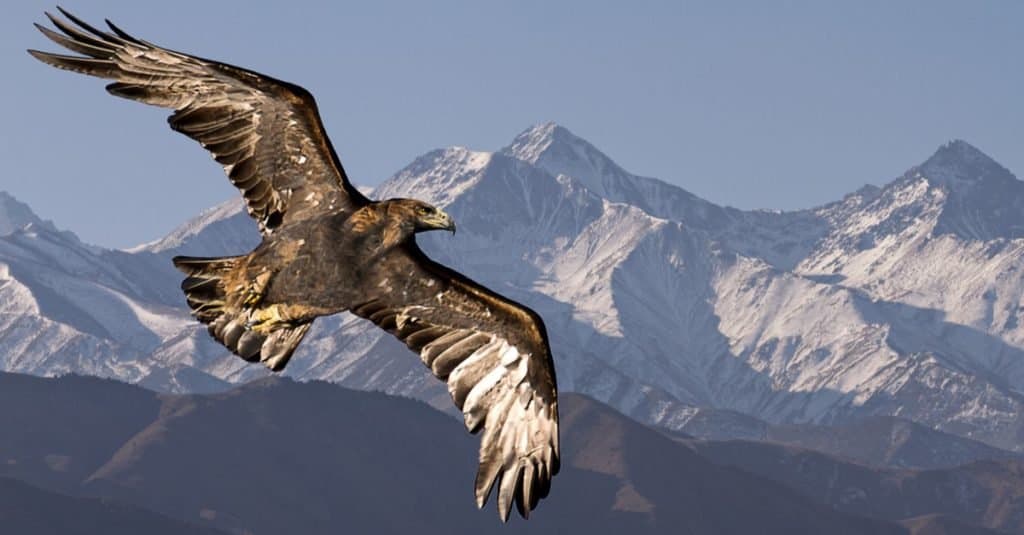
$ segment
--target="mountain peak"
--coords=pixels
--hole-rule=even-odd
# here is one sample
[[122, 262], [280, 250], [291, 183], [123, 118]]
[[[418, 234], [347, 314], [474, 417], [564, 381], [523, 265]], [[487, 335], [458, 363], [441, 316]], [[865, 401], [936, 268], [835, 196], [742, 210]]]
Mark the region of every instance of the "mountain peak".
[[436, 149], [420, 156], [407, 166], [374, 189], [373, 193], [376, 198], [383, 199], [404, 197], [421, 199], [441, 207], [446, 206], [479, 181], [481, 174], [490, 164], [493, 154], [488, 152], [475, 151], [458, 146]]
[[0, 236], [8, 235], [18, 230], [30, 225], [41, 225], [46, 228], [52, 230], [52, 225], [42, 220], [32, 211], [30, 207], [5, 191], [0, 191]]
[[1024, 206], [1024, 182], [1019, 181], [1010, 171], [976, 148], [961, 140], [954, 140], [940, 147], [932, 157], [912, 171], [912, 175], [923, 177], [930, 183], [945, 189], [950, 200], [945, 203], [934, 230], [935, 234], [953, 234], [965, 239], [986, 241], [999, 238], [1012, 239], [1024, 237], [1024, 225], [1019, 216]]
[[993, 178], [1014, 179], [1012, 173], [975, 147], [963, 140], [953, 140], [943, 145], [927, 160], [919, 168], [920, 174], [933, 181], [949, 185], [986, 181]]
[[619, 182], [631, 180], [631, 176], [592, 144], [574, 134], [566, 128], [553, 122], [546, 122], [532, 127], [519, 134], [510, 145], [500, 150], [503, 154], [539, 167], [554, 176], [565, 175], [575, 178], [597, 195], [616, 201], [624, 200], [615, 196], [615, 191], [623, 186]]
[[536, 165], [553, 145], [562, 144], [583, 144], [590, 145], [573, 134], [567, 129], [553, 122], [549, 121], [531, 127], [517, 135], [509, 146], [505, 147], [502, 152], [516, 158]]

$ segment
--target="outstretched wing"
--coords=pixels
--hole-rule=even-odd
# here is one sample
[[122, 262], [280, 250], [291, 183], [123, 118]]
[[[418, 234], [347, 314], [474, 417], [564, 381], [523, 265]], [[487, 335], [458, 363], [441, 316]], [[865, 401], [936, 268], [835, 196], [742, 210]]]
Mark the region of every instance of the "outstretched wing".
[[549, 491], [551, 478], [559, 469], [557, 394], [555, 375], [545, 328], [540, 316], [524, 306], [504, 298], [426, 257], [412, 240], [384, 255], [372, 273], [367, 273], [361, 288], [370, 299], [351, 310], [391, 333], [417, 353], [437, 378], [445, 380], [455, 405], [462, 411], [467, 429], [474, 434], [483, 429], [475, 487], [477, 506], [482, 507], [499, 478], [497, 504], [502, 519], [506, 521], [513, 501], [524, 518]]
[[41, 32], [56, 43], [83, 56], [61, 55], [29, 50], [34, 57], [55, 67], [113, 80], [106, 89], [114, 95], [176, 110], [168, 119], [171, 128], [199, 142], [223, 165], [232, 183], [242, 191], [249, 212], [265, 235], [282, 224], [325, 211], [351, 209], [370, 202], [351, 185], [327, 137], [312, 95], [300, 87], [247, 70], [169, 50], [132, 37], [107, 21], [112, 32], [98, 30], [61, 9], [62, 13], [77, 27], [47, 13], [52, 22], [64, 35], [37, 24]]

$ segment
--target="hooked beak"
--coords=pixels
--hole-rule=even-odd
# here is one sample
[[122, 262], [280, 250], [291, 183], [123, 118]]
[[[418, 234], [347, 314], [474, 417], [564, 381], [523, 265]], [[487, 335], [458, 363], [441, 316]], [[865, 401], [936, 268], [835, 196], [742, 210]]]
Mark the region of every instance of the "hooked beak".
[[448, 230], [454, 235], [456, 231], [456, 225], [453, 219], [445, 212], [438, 210], [437, 215], [431, 218], [427, 223], [431, 229], [444, 230]]
[[445, 222], [445, 226], [443, 228], [450, 231], [453, 236], [455, 235], [456, 231], [456, 224], [454, 220], [446, 213], [442, 212], [443, 218]]

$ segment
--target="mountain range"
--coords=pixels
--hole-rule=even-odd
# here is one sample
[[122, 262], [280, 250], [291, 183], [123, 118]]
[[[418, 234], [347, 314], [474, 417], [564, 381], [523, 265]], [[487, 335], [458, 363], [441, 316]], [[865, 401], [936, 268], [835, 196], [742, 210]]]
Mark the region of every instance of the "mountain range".
[[[1024, 309], [1021, 305], [1024, 259], [1024, 185], [1007, 170], [964, 141], [949, 142], [923, 163], [881, 186], [866, 186], [828, 205], [799, 211], [742, 210], [716, 205], [667, 182], [630, 174], [585, 140], [550, 122], [530, 128], [500, 150], [488, 152], [455, 147], [425, 153], [372, 191], [375, 197], [413, 196], [444, 207], [460, 224], [457, 237], [425, 235], [419, 242], [432, 257], [537, 310], [547, 321], [561, 388], [602, 401], [641, 421], [688, 434], [710, 420], [729, 426], [851, 426], [869, 417], [891, 417], [1007, 450], [1024, 451]], [[236, 200], [209, 210], [162, 239], [124, 251], [92, 246], [42, 220], [10, 196], [1, 196], [0, 213], [0, 369], [48, 376], [77, 373], [113, 378], [168, 392], [218, 392], [269, 373], [229, 355], [189, 318], [169, 258], [176, 254], [216, 256], [244, 253], [258, 242], [258, 234]], [[447, 392], [402, 345], [361, 320], [345, 314], [319, 320], [284, 373], [291, 377], [410, 396], [447, 408]]]
[[51, 379], [0, 373], [0, 403], [22, 409], [0, 413], [0, 429], [20, 431], [0, 436], [0, 526], [30, 526], [31, 533], [77, 533], [75, 521], [92, 522], [111, 535], [146, 533], [336, 533], [340, 530], [368, 533], [670, 533], [710, 534], [793, 533], [962, 535], [1024, 532], [1020, 463], [993, 461], [952, 469], [930, 471], [874, 469], [807, 450], [752, 442], [712, 442], [677, 438], [637, 422], [589, 397], [569, 393], [562, 397], [563, 464], [549, 495], [527, 521], [516, 518], [503, 526], [491, 510], [477, 511], [471, 498], [476, 445], [458, 421], [416, 400], [348, 389], [318, 381], [298, 383], [282, 378], [264, 378], [218, 394], [166, 395], [110, 380], [76, 376]]

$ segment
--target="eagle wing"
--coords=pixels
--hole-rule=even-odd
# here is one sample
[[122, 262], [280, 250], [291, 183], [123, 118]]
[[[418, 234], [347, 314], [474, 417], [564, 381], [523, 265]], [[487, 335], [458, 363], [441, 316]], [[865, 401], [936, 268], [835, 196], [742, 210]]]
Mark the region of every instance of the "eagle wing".
[[243, 193], [248, 211], [265, 235], [283, 224], [327, 211], [357, 208], [371, 202], [350, 183], [324, 129], [312, 94], [299, 87], [252, 71], [166, 49], [132, 37], [108, 21], [111, 32], [100, 31], [61, 9], [75, 26], [47, 13], [48, 18], [64, 35], [37, 24], [37, 28], [52, 41], [83, 56], [62, 55], [30, 50], [29, 54], [54, 67], [114, 80], [106, 89], [114, 95], [176, 110], [168, 119], [171, 128], [199, 142], [223, 165], [230, 180]]
[[396, 336], [418, 355], [436, 377], [447, 382], [448, 390], [456, 406], [462, 411], [467, 429], [473, 434], [483, 429], [475, 487], [477, 506], [482, 507], [499, 478], [497, 504], [502, 519], [506, 521], [513, 501], [524, 518], [548, 492], [552, 476], [559, 470], [557, 394], [555, 375], [545, 328], [541, 318], [529, 308], [505, 298], [428, 258], [412, 240], [385, 253], [360, 286], [374, 289], [367, 294], [370, 299], [350, 310]]

